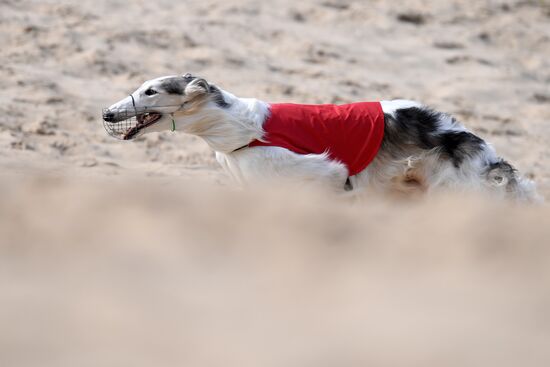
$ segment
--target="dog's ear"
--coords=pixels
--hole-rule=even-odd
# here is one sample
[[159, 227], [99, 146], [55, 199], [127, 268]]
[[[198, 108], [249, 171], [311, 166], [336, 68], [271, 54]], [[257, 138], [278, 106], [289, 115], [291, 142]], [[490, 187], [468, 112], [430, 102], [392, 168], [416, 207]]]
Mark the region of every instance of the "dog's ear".
[[185, 95], [191, 97], [193, 97], [209, 93], [210, 89], [210, 86], [206, 80], [201, 78], [197, 78], [193, 80], [188, 84], [187, 85], [185, 89]]

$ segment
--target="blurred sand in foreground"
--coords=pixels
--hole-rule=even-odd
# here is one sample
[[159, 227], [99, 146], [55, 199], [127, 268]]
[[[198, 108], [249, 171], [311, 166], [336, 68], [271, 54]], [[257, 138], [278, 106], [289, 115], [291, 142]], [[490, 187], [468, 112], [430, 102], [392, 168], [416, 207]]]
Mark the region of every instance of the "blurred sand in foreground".
[[1, 185], [6, 197], [0, 204], [0, 230], [5, 241], [0, 250], [0, 365], [5, 366], [182, 366], [371, 366], [546, 366], [550, 361], [550, 289], [549, 211], [547, 207], [524, 207], [487, 201], [473, 197], [442, 197], [406, 203], [372, 199], [367, 203], [342, 202], [323, 192], [292, 192], [283, 188], [262, 192], [240, 192], [205, 186], [179, 185], [134, 181], [132, 185], [99, 181], [87, 184], [58, 178], [39, 178]]

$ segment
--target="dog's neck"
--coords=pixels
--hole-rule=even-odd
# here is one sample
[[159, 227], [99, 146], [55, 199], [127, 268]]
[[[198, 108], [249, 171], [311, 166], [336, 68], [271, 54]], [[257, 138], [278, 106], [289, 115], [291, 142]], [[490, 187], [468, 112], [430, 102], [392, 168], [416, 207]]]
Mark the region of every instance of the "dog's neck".
[[250, 98], [239, 98], [225, 91], [221, 91], [224, 100], [226, 105], [222, 106], [214, 101], [206, 101], [204, 106], [201, 106], [196, 113], [181, 116], [175, 115], [175, 120], [176, 130], [180, 130], [184, 132], [198, 136], [205, 140], [212, 149], [218, 152], [225, 153], [229, 153], [241, 147], [245, 146], [255, 139], [260, 139], [263, 134], [262, 126], [269, 113], [269, 105], [259, 100]]

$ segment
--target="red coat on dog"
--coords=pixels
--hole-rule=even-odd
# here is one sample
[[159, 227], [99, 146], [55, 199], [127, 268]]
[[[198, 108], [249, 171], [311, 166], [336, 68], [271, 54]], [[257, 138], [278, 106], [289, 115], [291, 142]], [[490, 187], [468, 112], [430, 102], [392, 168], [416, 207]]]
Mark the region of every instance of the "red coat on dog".
[[378, 153], [384, 134], [384, 115], [380, 102], [362, 102], [342, 105], [331, 105], [271, 104], [269, 117], [264, 123], [263, 127], [265, 134], [261, 141], [255, 140], [249, 144], [250, 147], [259, 146], [275, 146], [284, 148], [299, 154], [321, 154], [326, 152], [331, 159], [341, 162], [347, 167], [349, 176], [353, 176], [365, 169]]

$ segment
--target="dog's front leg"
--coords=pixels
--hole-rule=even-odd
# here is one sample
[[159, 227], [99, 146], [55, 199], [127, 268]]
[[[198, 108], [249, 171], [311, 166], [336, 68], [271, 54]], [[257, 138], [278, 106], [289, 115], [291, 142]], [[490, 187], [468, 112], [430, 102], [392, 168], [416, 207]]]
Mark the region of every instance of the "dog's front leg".
[[277, 147], [254, 147], [241, 150], [227, 155], [226, 165], [235, 177], [246, 183], [255, 182], [266, 182], [271, 184], [275, 181], [284, 181], [292, 183], [309, 183], [326, 187], [343, 192], [348, 174], [346, 167], [342, 164], [328, 159], [327, 154], [309, 154], [305, 155], [297, 154], [286, 149]]

